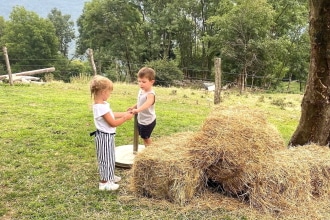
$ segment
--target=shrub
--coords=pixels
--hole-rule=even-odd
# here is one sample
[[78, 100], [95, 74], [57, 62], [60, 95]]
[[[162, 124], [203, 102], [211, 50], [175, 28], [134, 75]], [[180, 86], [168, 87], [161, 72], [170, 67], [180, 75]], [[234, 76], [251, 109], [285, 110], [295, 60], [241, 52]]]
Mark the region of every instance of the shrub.
[[171, 61], [160, 59], [162, 60], [157, 60], [148, 62], [147, 61], [146, 66], [153, 68], [156, 72], [156, 80], [155, 85], [159, 85], [168, 87], [174, 84], [174, 80], [182, 80], [183, 78], [183, 72], [178, 68], [174, 62], [175, 61]]

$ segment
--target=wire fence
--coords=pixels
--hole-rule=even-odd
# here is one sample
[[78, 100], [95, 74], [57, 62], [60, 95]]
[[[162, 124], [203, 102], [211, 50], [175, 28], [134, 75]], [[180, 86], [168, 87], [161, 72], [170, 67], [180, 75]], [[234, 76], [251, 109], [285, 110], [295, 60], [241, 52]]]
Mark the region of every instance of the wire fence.
[[[275, 85], [261, 86], [250, 83], [259, 80], [267, 80], [266, 76], [251, 74], [246, 74], [246, 83], [244, 86], [245, 89], [255, 90], [272, 91], [276, 90], [278, 92], [303, 92], [306, 82], [297, 80], [292, 80], [288, 78], [280, 78], [272, 77], [270, 81], [278, 83]], [[174, 86], [190, 86], [203, 88], [207, 89], [204, 83], [214, 83], [214, 73], [207, 69], [194, 69], [186, 67], [179, 68], [183, 73], [183, 79], [175, 80], [175, 84], [171, 84]], [[225, 89], [239, 87], [238, 79], [240, 74], [231, 72], [222, 72], [221, 83], [222, 81], [222, 88]], [[126, 78], [131, 76], [127, 72], [127, 67], [123, 64], [119, 69], [115, 70], [120, 77], [118, 77], [119, 81], [129, 81], [131, 80]], [[14, 64], [18, 61], [23, 62], [21, 63], [34, 61], [37, 63], [41, 61], [46, 61], [49, 63], [60, 63], [61, 60], [55, 59], [27, 59], [23, 60], [11, 59]], [[25, 69], [38, 68], [36, 69], [49, 68], [42, 65], [28, 65], [23, 65], [15, 66], [16, 68], [24, 70]], [[57, 65], [56, 67], [61, 70], [63, 74], [70, 74], [67, 63], [62, 65]], [[131, 63], [131, 70], [137, 72], [141, 67], [146, 65], [141, 63]], [[5, 62], [3, 62], [3, 67], [0, 71], [0, 75], [6, 75]], [[164, 84], [167, 82], [161, 79], [157, 79], [159, 84]], [[92, 75], [92, 71], [91, 73], [82, 73], [88, 75]], [[112, 61], [108, 61], [108, 64], [114, 62]], [[1, 50], [0, 55], [4, 55]], [[188, 74], [191, 72], [195, 74]], [[105, 64], [107, 62], [102, 62]], [[171, 71], [170, 69], [167, 71]]]

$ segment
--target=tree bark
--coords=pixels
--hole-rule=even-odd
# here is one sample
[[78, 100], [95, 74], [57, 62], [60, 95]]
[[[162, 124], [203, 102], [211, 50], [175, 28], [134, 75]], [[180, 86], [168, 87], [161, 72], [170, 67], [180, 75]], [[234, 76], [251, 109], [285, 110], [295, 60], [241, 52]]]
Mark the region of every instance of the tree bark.
[[289, 145], [295, 146], [313, 143], [321, 145], [329, 145], [330, 135], [330, 0], [309, 0], [310, 9], [309, 26], [309, 33], [311, 41], [311, 47], [310, 66], [307, 84], [301, 107], [301, 117], [297, 128], [290, 140]]

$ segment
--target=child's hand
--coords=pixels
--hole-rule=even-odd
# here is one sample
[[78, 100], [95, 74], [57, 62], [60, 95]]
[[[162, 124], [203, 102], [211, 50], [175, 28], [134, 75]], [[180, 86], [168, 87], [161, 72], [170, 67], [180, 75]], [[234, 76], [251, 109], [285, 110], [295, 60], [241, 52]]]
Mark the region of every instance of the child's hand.
[[138, 113], [137, 109], [133, 109], [132, 108], [131, 113], [135, 115], [135, 114], [139, 114]]
[[127, 113], [126, 113], [124, 117], [127, 119], [125, 120], [129, 120], [132, 119], [134, 114], [133, 114], [129, 112]]

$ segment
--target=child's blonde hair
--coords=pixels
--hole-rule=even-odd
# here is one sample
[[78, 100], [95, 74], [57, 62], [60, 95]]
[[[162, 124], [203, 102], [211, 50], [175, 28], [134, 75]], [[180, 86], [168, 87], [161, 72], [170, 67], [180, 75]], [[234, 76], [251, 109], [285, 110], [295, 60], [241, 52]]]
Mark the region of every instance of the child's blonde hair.
[[104, 90], [108, 90], [112, 91], [113, 89], [113, 84], [111, 80], [103, 76], [97, 75], [95, 75], [91, 81], [90, 83], [90, 87], [91, 97], [95, 97], [95, 95], [99, 93], [99, 92]]
[[137, 78], [143, 78], [145, 77], [151, 81], [151, 80], [155, 80], [155, 70], [151, 68], [148, 67], [145, 67], [141, 68], [138, 72], [137, 76], [139, 77]]

